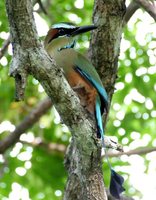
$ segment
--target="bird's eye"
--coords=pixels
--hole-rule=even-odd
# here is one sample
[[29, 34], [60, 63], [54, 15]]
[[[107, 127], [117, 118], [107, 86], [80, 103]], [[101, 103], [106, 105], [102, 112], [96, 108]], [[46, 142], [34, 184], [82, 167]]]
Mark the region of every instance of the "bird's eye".
[[59, 35], [65, 35], [65, 30], [64, 29], [60, 29], [59, 31]]

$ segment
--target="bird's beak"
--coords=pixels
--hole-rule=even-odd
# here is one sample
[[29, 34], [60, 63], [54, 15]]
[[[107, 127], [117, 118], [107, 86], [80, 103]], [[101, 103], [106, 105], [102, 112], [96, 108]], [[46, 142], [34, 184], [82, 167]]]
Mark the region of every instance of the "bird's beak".
[[71, 36], [75, 36], [89, 31], [93, 30], [97, 28], [95, 25], [87, 25], [89, 26], [85, 26], [77, 27], [76, 30], [75, 30], [69, 35]]

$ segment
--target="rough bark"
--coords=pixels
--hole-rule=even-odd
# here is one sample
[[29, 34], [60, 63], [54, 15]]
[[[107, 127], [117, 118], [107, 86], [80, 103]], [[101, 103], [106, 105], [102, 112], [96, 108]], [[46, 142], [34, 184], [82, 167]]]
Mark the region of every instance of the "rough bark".
[[93, 32], [91, 41], [89, 54], [93, 63], [97, 70], [109, 95], [111, 101], [112, 96], [114, 92], [114, 85], [116, 80], [117, 74], [118, 59], [120, 47], [120, 42], [122, 33], [122, 29], [123, 19], [126, 9], [124, 0], [95, 0], [93, 16], [93, 23], [98, 26], [98, 29]]
[[[106, 200], [107, 198], [104, 186], [101, 165], [101, 146], [100, 142], [96, 137], [95, 123], [81, 106], [78, 98], [71, 89], [64, 77], [62, 71], [55, 64], [54, 60], [50, 59], [43, 48], [38, 38], [32, 12], [32, 5], [30, 0], [6, 0], [6, 5], [10, 26], [11, 40], [13, 47], [13, 58], [10, 69], [10, 74], [15, 78], [16, 86], [16, 99], [19, 100], [24, 98], [24, 91], [26, 84], [27, 76], [30, 74], [34, 76], [42, 85], [54, 104], [65, 124], [70, 128], [72, 136], [72, 141], [68, 149], [65, 162], [69, 174], [66, 188], [64, 196], [64, 200]], [[112, 94], [112, 90], [115, 79], [118, 54], [121, 34], [119, 30], [121, 25], [121, 19], [123, 15], [124, 8], [124, 4], [122, 0], [110, 1], [106, 0], [104, 1], [96, 1], [94, 11], [94, 15], [97, 20], [95, 24], [99, 24], [103, 28], [105, 27], [104, 20], [110, 20], [109, 31], [107, 32], [110, 44], [108, 49], [100, 51], [104, 55], [105, 61], [104, 66], [101, 67], [101, 75], [103, 75], [106, 84], [107, 91], [111, 90], [108, 94]], [[103, 55], [95, 54], [94, 59], [96, 66], [100, 66], [98, 60], [102, 59], [100, 62], [102, 62]], [[100, 33], [103, 29], [99, 29], [96, 33], [98, 36], [106, 37]], [[97, 11], [104, 14], [99, 19], [97, 14], [96, 16]], [[117, 33], [115, 29], [114, 23], [118, 23]], [[97, 40], [96, 42], [97, 46], [102, 42]], [[114, 20], [109, 19], [109, 14]], [[95, 42], [93, 36], [92, 45]], [[110, 77], [112, 81], [107, 81]], [[113, 30], [112, 34], [109, 33]], [[111, 76], [110, 75], [110, 70], [111, 68]]]

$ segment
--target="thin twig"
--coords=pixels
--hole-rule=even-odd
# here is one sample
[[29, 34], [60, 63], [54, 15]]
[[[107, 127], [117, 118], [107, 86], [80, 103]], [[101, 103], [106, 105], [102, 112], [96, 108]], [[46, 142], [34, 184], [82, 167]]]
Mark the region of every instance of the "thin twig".
[[134, 0], [128, 5], [127, 10], [124, 18], [124, 22], [123, 25], [126, 25], [130, 19], [137, 10], [138, 9], [141, 7], [147, 12], [150, 14], [148, 15], [152, 15], [151, 16], [156, 22], [156, 6], [154, 1], [140, 0]]
[[156, 22], [156, 5], [154, 1], [140, 0], [134, 0], [140, 7], [145, 8], [143, 9], [149, 13], [149, 16], [150, 14], [152, 18], [153, 16], [153, 18]]
[[137, 10], [138, 9], [141, 7], [134, 1], [133, 1], [128, 5], [126, 13], [124, 17], [124, 25], [127, 24], [130, 19]]
[[0, 50], [0, 60], [2, 58], [7, 50], [8, 47], [10, 43], [10, 34], [8, 38], [7, 39], [6, 41], [5, 39], [5, 43], [4, 41], [2, 48]]
[[43, 12], [43, 13], [47, 15], [47, 12], [43, 5], [42, 1], [41, 0], [37, 0], [38, 3], [40, 7]]
[[42, 148], [45, 150], [46, 150], [47, 153], [58, 153], [62, 155], [63, 156], [65, 154], [67, 146], [66, 148], [66, 145], [62, 144], [54, 143], [49, 143], [44, 141], [39, 137], [35, 137], [33, 141], [29, 142], [25, 140], [19, 140], [23, 143], [29, 145], [33, 147], [37, 147]]
[[128, 151], [129, 152], [122, 152], [112, 153], [108, 153], [108, 156], [111, 157], [116, 157], [124, 155], [128, 155], [128, 156], [137, 154], [138, 155], [142, 155], [156, 151], [156, 147], [143, 147], [145, 148], [140, 148]]

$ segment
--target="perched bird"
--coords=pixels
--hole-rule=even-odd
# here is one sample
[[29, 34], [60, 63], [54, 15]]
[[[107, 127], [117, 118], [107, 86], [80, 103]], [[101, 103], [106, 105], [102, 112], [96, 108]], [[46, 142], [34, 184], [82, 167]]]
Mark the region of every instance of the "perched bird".
[[104, 111], [107, 111], [108, 105], [108, 99], [107, 94], [103, 86], [99, 76], [95, 69], [89, 61], [82, 55], [73, 49], [74, 45], [75, 45], [75, 41], [73, 37], [79, 34], [92, 30], [96, 28], [94, 25], [87, 26], [77, 27], [70, 23], [61, 23], [53, 25], [51, 29], [49, 30], [47, 35], [45, 39], [45, 48], [49, 55], [54, 58], [58, 66], [62, 67], [64, 71], [65, 76], [73, 90], [76, 91], [80, 99], [81, 103], [92, 115], [96, 114], [97, 127], [97, 131], [98, 137], [103, 137], [103, 132], [102, 119], [101, 117]]
[[[51, 57], [55, 59], [56, 63], [59, 67], [63, 68], [65, 76], [70, 85], [73, 89], [78, 95], [80, 99], [81, 105], [85, 107], [88, 112], [95, 117], [97, 126], [97, 137], [102, 139], [102, 143], [104, 148], [104, 132], [102, 120], [102, 114], [108, 111], [108, 98], [107, 93], [103, 85], [97, 72], [93, 66], [90, 61], [81, 54], [74, 49], [75, 43], [74, 36], [90, 31], [97, 28], [97, 27], [93, 25], [85, 26], [76, 26], [71, 23], [64, 22], [62, 23], [54, 24], [47, 33], [44, 44], [46, 50]], [[111, 180], [110, 193], [118, 199], [120, 194], [123, 190], [122, 186], [123, 182], [123, 178], [119, 175], [111, 168]]]

